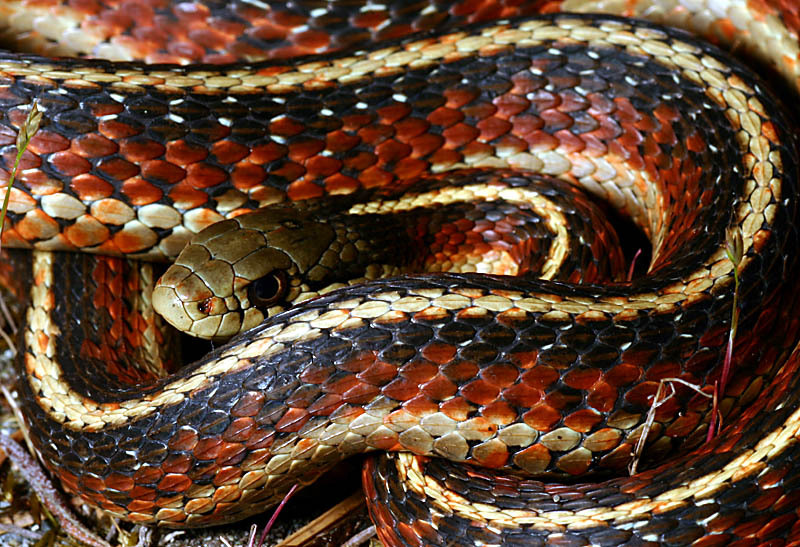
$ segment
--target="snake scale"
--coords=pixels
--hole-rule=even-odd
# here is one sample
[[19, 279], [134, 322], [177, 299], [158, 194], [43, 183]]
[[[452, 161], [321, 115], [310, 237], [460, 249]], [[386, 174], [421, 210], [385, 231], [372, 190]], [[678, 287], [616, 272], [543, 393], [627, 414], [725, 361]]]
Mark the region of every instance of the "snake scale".
[[[142, 55], [153, 61], [229, 61], [214, 48], [232, 35], [235, 50], [265, 39], [285, 54], [309, 53], [373, 38], [389, 39], [368, 49], [301, 59], [199, 67], [54, 59], [3, 53], [0, 63], [3, 157], [8, 170], [16, 132], [35, 98], [44, 112], [41, 130], [31, 142], [14, 189], [4, 244], [39, 249], [19, 261], [19, 277], [32, 280], [18, 390], [31, 433], [44, 462], [63, 485], [86, 501], [133, 522], [184, 528], [237, 520], [277, 502], [294, 483], [305, 484], [348, 455], [376, 449], [405, 452], [368, 460], [364, 484], [380, 537], [388, 545], [494, 545], [793, 544], [798, 531], [798, 411], [797, 153], [792, 119], [756, 75], [684, 32], [613, 15], [644, 15], [733, 43], [761, 62], [778, 93], [793, 100], [797, 54], [797, 8], [780, 2], [565, 2], [392, 5], [358, 3], [348, 17], [338, 2], [267, 6], [258, 2], [142, 8], [102, 19], [101, 3], [86, 8], [112, 28], [176, 15], [182, 22], [213, 21], [213, 31], [177, 33], [164, 51]], [[106, 353], [82, 354], [86, 333], [71, 320], [80, 304], [61, 297], [71, 280], [88, 278], [84, 255], [39, 251], [82, 250], [151, 259], [174, 258], [194, 232], [223, 218], [286, 200], [311, 200], [377, 186], [401, 191], [426, 175], [455, 170], [502, 169], [543, 173], [577, 184], [609, 202], [647, 235], [654, 249], [647, 276], [606, 286], [461, 273], [405, 276], [346, 287], [281, 312], [172, 376], [136, 386], [111, 374]], [[726, 258], [726, 230], [733, 225], [742, 232], [741, 315], [732, 376], [721, 404], [726, 424], [719, 437], [682, 457], [629, 477], [587, 483], [579, 474], [624, 469], [659, 381], [671, 377], [711, 386], [718, 378], [731, 316], [734, 265]], [[704, 436], [709, 403], [700, 395], [681, 389], [657, 413], [652, 446], [657, 459], [687, 438], [693, 445]], [[45, 36], [55, 28], [76, 40], [68, 22], [45, 24], [46, 3], [32, 3], [24, 16], [8, 16]], [[160, 34], [151, 29], [110, 40], [77, 44], [90, 53], [130, 44], [157, 45]], [[398, 36], [438, 25], [459, 25], [437, 34]], [[530, 15], [562, 9], [613, 13]], [[261, 22], [252, 33], [243, 26], [245, 14]], [[70, 3], [61, 22], [81, 11], [80, 3]], [[189, 47], [190, 35], [201, 36], [199, 50]]]

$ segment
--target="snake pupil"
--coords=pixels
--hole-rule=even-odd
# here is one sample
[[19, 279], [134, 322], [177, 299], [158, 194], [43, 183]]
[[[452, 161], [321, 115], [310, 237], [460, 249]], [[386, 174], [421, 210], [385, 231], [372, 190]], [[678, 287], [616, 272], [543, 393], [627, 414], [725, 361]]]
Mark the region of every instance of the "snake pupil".
[[248, 295], [251, 302], [259, 307], [271, 306], [285, 296], [288, 286], [286, 273], [283, 271], [276, 271], [257, 280], [250, 285]]

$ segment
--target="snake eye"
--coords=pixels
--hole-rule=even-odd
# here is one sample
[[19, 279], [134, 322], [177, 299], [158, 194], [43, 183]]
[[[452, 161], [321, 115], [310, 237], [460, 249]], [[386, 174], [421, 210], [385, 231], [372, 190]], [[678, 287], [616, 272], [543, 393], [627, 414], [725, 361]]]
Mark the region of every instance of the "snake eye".
[[273, 305], [286, 295], [289, 285], [286, 272], [282, 270], [278, 270], [257, 280], [250, 285], [248, 291], [248, 296], [251, 303], [257, 307], [262, 308], [268, 307]]

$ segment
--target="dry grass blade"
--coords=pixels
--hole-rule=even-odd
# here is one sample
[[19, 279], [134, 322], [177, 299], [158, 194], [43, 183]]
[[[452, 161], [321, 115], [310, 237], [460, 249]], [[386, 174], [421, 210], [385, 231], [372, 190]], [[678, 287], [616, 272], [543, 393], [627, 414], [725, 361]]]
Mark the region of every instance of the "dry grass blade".
[[[14, 163], [13, 168], [8, 181], [2, 207], [0, 211], [0, 235], [4, 227], [12, 188], [19, 166], [21, 159], [31, 140], [35, 135], [39, 128], [42, 116], [42, 112], [38, 108], [37, 103], [34, 101], [23, 125], [18, 133], [16, 141], [17, 152]], [[2, 242], [0, 239], [0, 248], [2, 248]]]
[[[704, 392], [699, 386], [686, 381], [680, 378], [665, 378], [660, 381], [652, 402], [647, 414], [643, 429], [635, 447], [633, 458], [628, 468], [630, 476], [636, 474], [639, 462], [650, 431], [654, 422], [656, 410], [667, 401], [675, 394], [674, 383], [685, 385], [699, 394], [708, 398], [712, 398], [712, 395]], [[668, 384], [671, 390], [667, 397], [661, 398], [663, 390]]]

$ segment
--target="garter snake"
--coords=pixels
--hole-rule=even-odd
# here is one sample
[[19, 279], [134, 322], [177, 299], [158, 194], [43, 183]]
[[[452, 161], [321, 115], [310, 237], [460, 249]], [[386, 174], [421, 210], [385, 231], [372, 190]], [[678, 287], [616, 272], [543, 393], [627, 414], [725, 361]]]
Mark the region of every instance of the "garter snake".
[[[712, 49], [674, 31], [603, 16], [556, 15], [491, 25], [387, 47], [361, 58], [324, 58], [290, 69], [275, 63], [216, 74], [93, 62], [8, 58], [2, 62], [6, 123], [13, 123], [34, 94], [51, 115], [25, 166], [29, 176], [14, 198], [12, 242], [173, 256], [192, 229], [217, 218], [209, 209], [178, 214], [161, 199], [167, 195], [181, 209], [198, 196], [191, 192], [228, 172], [236, 191], [215, 193], [228, 212], [278, 200], [310, 198], [376, 184], [413, 182], [426, 166], [532, 169], [574, 180], [603, 193], [649, 235], [654, 247], [651, 275], [626, 287], [608, 288], [453, 274], [415, 276], [344, 288], [275, 316], [177, 375], [137, 389], [81, 374], [60, 331], [67, 320], [56, 294], [59, 276], [42, 253], [33, 256], [31, 297], [21, 395], [37, 446], [53, 473], [84, 499], [132, 521], [191, 527], [239, 518], [279, 499], [293, 482], [307, 483], [339, 458], [371, 447], [450, 457], [505, 470], [567, 475], [591, 464], [616, 468], [626, 458], [645, 403], [660, 379], [673, 375], [692, 380], [716, 379], [731, 307], [732, 264], [724, 257], [724, 232], [733, 223], [744, 235], [742, 314], [736, 373], [727, 395], [729, 425], [720, 439], [676, 462], [632, 477], [588, 485], [545, 485], [507, 475], [489, 483], [490, 472], [405, 456], [370, 464], [384, 478], [402, 470], [412, 486], [365, 481], [382, 538], [392, 544], [555, 542], [729, 542], [738, 537], [763, 542], [795, 534], [796, 373], [794, 295], [796, 232], [796, 153], [790, 124], [755, 79]], [[667, 439], [701, 431], [705, 403], [679, 396], [657, 416]], [[259, 118], [268, 120], [270, 140], [248, 141]], [[128, 186], [104, 194], [108, 180], [127, 174]], [[262, 87], [276, 94], [269, 102], [248, 102]], [[169, 160], [177, 161], [192, 184], [181, 185]], [[250, 169], [240, 166], [243, 143], [250, 147]], [[212, 154], [197, 149], [222, 136]], [[223, 113], [210, 124], [209, 108]], [[73, 177], [68, 190], [57, 177]], [[131, 205], [114, 203], [124, 193]], [[94, 113], [75, 114], [76, 104]], [[736, 403], [755, 400], [745, 411]]]

